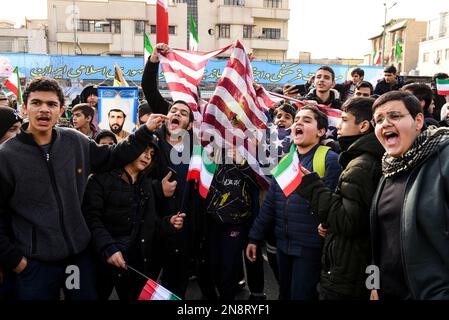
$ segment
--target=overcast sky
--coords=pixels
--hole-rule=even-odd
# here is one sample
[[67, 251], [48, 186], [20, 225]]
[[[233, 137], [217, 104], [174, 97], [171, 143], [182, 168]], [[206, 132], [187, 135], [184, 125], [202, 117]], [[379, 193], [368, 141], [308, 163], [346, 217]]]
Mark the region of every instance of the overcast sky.
[[[290, 0], [289, 43], [288, 58], [296, 58], [299, 51], [311, 52], [313, 58], [321, 58], [328, 57], [361, 58], [371, 50], [369, 38], [382, 30], [382, 26], [384, 19], [384, 0]], [[394, 18], [414, 18], [425, 21], [438, 17], [439, 12], [449, 11], [449, 0], [386, 0], [389, 7], [396, 2], [395, 6], [389, 10], [387, 20]], [[46, 0], [14, 0], [8, 2], [8, 6], [0, 11], [0, 18], [24, 23], [24, 17], [33, 18], [46, 18]]]

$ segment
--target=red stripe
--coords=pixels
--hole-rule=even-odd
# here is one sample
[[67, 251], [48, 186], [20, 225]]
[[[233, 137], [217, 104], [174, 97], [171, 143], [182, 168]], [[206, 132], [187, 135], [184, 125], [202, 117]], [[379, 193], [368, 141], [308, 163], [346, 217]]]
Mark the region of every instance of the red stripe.
[[193, 97], [196, 102], [198, 99], [197, 95], [189, 88], [185, 86], [181, 83], [177, 82], [167, 82], [167, 83], [169, 87], [170, 91], [174, 92], [178, 92], [183, 93], [187, 95], [189, 95]]
[[197, 70], [199, 70], [205, 67], [209, 59], [206, 57], [201, 61], [196, 63], [186, 59], [180, 55], [179, 55], [174, 52], [170, 52], [165, 55], [167, 59], [171, 60], [175, 60], [177, 61], [184, 66], [185, 66], [190, 69]]
[[8, 88], [10, 91], [14, 93], [17, 98], [18, 99], [19, 99], [18, 96], [18, 89], [13, 83], [8, 80], [6, 80], [6, 83], [5, 81], [4, 86]]
[[[250, 108], [246, 99], [241, 93], [237, 87], [229, 78], [225, 77], [226, 78], [222, 78], [221, 85], [224, 89], [228, 91], [229, 93], [240, 106], [242, 111], [244, 112], [254, 126], [258, 128], [266, 128], [265, 124], [254, 114]], [[222, 97], [218, 95], [214, 95], [211, 100], [211, 103], [215, 104], [222, 112], [228, 115], [225, 111], [230, 109], [228, 108], [228, 104], [224, 101]]]
[[169, 42], [168, 27], [168, 13], [162, 5], [158, 3], [157, 5], [156, 12], [156, 43], [164, 43], [168, 44]]
[[195, 86], [197, 86], [199, 82], [197, 79], [193, 78], [189, 75], [186, 73], [185, 73], [183, 69], [174, 69], [170, 64], [166, 63], [162, 63], [162, 68], [163, 72], [170, 72], [176, 74], [178, 77], [186, 79], [188, 82]]
[[286, 197], [287, 197], [296, 190], [299, 185], [301, 184], [302, 180], [302, 175], [299, 170], [300, 170], [299, 166], [298, 165], [298, 170], [300, 174], [299, 177], [295, 178], [296, 179], [283, 190], [283, 191]]

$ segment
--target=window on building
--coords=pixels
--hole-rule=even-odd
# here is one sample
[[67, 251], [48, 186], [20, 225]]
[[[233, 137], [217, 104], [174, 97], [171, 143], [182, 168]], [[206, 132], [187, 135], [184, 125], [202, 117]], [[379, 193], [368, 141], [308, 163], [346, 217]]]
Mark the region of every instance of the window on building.
[[81, 19], [76, 21], [77, 23], [77, 31], [85, 32], [89, 32], [89, 20], [88, 20]]
[[280, 39], [281, 29], [273, 28], [263, 28], [262, 31], [263, 38], [270, 39]]
[[252, 38], [252, 36], [253, 26], [251, 25], [244, 25], [243, 28], [243, 38]]
[[13, 44], [13, 39], [12, 39], [9, 37], [0, 37], [0, 52], [12, 52]]
[[282, 0], [264, 0], [264, 7], [267, 8], [280, 8], [282, 5]]
[[445, 60], [449, 61], [449, 48], [447, 49], [445, 49]]
[[243, 0], [224, 0], [224, 5], [242, 6], [246, 5], [245, 4], [245, 1]]
[[95, 21], [95, 32], [110, 32], [110, 22], [108, 21]]
[[150, 33], [152, 34], [156, 34], [156, 25], [150, 25]]
[[424, 53], [423, 56], [423, 62], [429, 62], [430, 53], [426, 52], [428, 53]]
[[219, 37], [222, 38], [230, 38], [230, 25], [228, 24], [221, 24], [223, 25], [219, 25]]
[[110, 20], [111, 32], [114, 33], [121, 33], [121, 20]]
[[143, 34], [145, 31], [145, 21], [141, 20], [136, 20], [135, 23], [135, 34]]
[[168, 33], [171, 35], [175, 35], [176, 33], [176, 26], [169, 26], [168, 29]]

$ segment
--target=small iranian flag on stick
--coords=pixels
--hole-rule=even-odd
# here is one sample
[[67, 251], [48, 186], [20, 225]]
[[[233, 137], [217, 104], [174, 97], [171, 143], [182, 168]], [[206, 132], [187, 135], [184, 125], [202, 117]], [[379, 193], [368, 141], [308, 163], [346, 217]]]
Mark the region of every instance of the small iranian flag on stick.
[[217, 167], [217, 165], [210, 160], [207, 156], [206, 152], [201, 145], [194, 145], [193, 149], [193, 153], [191, 158], [187, 177], [187, 181], [192, 180], [197, 180], [199, 184], [199, 191], [202, 197], [206, 199], [215, 172]]
[[301, 183], [302, 179], [302, 174], [300, 170], [300, 164], [298, 155], [296, 151], [296, 145], [292, 144], [290, 151], [271, 172], [274, 177], [284, 193], [287, 198]]
[[18, 67], [15, 67], [12, 73], [9, 77], [4, 84], [5, 87], [13, 93], [15, 94], [17, 101], [18, 106], [22, 106], [22, 94], [20, 85], [20, 81]]
[[146, 64], [149, 58], [153, 52], [153, 48], [151, 43], [149, 39], [147, 34], [145, 32], [144, 34], [144, 65]]
[[437, 91], [438, 95], [449, 95], [449, 79], [436, 79], [436, 81]]
[[149, 278], [143, 289], [138, 299], [139, 300], [181, 300], [180, 298], [156, 282]]

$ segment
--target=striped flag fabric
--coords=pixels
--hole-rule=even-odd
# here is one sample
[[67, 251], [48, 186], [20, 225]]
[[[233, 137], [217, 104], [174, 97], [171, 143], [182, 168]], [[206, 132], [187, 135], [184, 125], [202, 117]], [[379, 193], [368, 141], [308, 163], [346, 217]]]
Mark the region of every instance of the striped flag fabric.
[[146, 64], [149, 58], [153, 52], [153, 48], [148, 36], [147, 33], [144, 33], [144, 65]]
[[125, 79], [124, 79], [122, 71], [120, 67], [117, 66], [119, 65], [114, 64], [114, 70], [115, 70], [113, 86], [116, 87], [125, 87], [129, 86], [129, 85]]
[[21, 106], [23, 101], [22, 100], [22, 94], [21, 90], [19, 74], [18, 67], [15, 67], [13, 71], [6, 81], [5, 80], [4, 86], [13, 93], [16, 97], [18, 106]]
[[139, 296], [138, 300], [181, 300], [180, 298], [159, 284], [151, 279], [148, 279], [148, 280], [141, 292], [140, 296]]
[[[268, 186], [268, 179], [261, 167], [257, 155], [257, 147], [263, 140], [264, 132], [267, 127], [269, 107], [274, 103], [262, 86], [254, 87], [254, 79], [251, 64], [243, 45], [237, 40], [233, 51], [213, 94], [203, 114], [203, 121], [201, 126], [203, 146], [209, 144], [211, 136], [217, 148], [235, 145], [240, 153], [248, 162], [257, 175], [263, 187]], [[207, 150], [209, 151], [212, 146], [208, 145]]]
[[228, 50], [230, 46], [210, 52], [192, 52], [187, 50], [177, 49], [172, 49], [168, 52], [160, 54], [160, 62], [166, 81], [171, 93], [173, 101], [182, 100], [186, 102], [194, 113], [195, 121], [198, 125], [202, 120], [202, 116], [198, 104], [198, 86], [203, 77], [205, 67], [209, 59], [214, 57], [219, 54]]
[[164, 43], [169, 44], [168, 23], [168, 0], [157, 0], [156, 11], [156, 42], [159, 43]]
[[300, 163], [298, 155], [296, 151], [296, 145], [292, 144], [290, 148], [290, 152], [284, 157], [283, 157], [278, 166], [277, 166], [272, 170], [272, 174], [278, 184], [287, 198], [301, 183], [302, 179], [302, 174], [300, 168]]
[[436, 79], [437, 94], [440, 95], [449, 95], [449, 79]]
[[189, 22], [189, 30], [190, 28], [189, 35], [190, 33], [189, 43], [190, 51], [198, 51], [199, 39], [198, 37], [197, 26], [192, 16], [193, 15], [190, 15]]
[[192, 180], [197, 180], [199, 185], [199, 192], [202, 197], [206, 198], [211, 184], [213, 179], [214, 174], [218, 166], [209, 159], [205, 150], [201, 145], [194, 145], [191, 159], [187, 176], [187, 181]]

